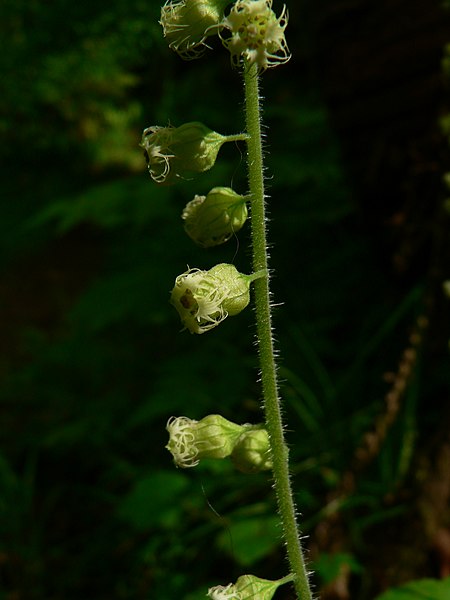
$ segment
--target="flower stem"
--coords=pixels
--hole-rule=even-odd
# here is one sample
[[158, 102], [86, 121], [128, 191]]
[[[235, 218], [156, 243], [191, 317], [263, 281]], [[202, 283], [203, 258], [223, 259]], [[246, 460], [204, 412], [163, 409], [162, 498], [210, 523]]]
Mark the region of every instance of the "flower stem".
[[[288, 452], [284, 437], [272, 334], [270, 298], [269, 275], [258, 279], [254, 283], [257, 332], [266, 425], [270, 441], [273, 465], [273, 475], [279, 510], [287, 552], [298, 600], [311, 600], [312, 597], [300, 540], [300, 533], [296, 519], [296, 512], [289, 474]], [[268, 272], [268, 263], [263, 166], [259, 89], [259, 77], [256, 64], [250, 65], [244, 65], [244, 78], [247, 132], [250, 136], [247, 141], [249, 181], [251, 200], [251, 219], [253, 258], [253, 268], [255, 272], [262, 270]]]
[[226, 143], [227, 142], [240, 141], [246, 141], [248, 138], [248, 134], [246, 133], [239, 133], [241, 134], [237, 134], [225, 136], [224, 135]]

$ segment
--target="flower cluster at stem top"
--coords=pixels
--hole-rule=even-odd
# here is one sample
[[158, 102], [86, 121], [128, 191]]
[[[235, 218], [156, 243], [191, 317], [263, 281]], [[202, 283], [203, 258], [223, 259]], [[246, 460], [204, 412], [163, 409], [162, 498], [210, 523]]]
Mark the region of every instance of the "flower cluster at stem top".
[[[207, 39], [218, 34], [223, 45], [228, 49], [234, 66], [255, 66], [260, 71], [288, 62], [290, 55], [284, 34], [288, 18], [285, 6], [278, 18], [272, 10], [272, 0], [236, 0], [229, 11], [225, 13], [230, 0], [166, 0], [161, 12], [161, 25], [170, 47], [186, 61], [201, 56], [207, 46]], [[272, 451], [268, 431], [263, 425], [238, 425], [214, 413], [198, 421], [184, 417], [171, 417], [168, 421], [169, 442], [166, 447], [171, 453], [177, 467], [186, 468], [195, 467], [203, 459], [221, 459], [230, 457], [235, 467], [246, 474], [272, 469]], [[176, 278], [170, 300], [178, 312], [183, 325], [191, 333], [202, 334], [214, 328], [229, 316], [238, 315], [250, 302], [250, 282], [267, 275], [267, 268], [248, 275], [241, 274], [232, 264], [221, 263], [207, 271], [190, 268]], [[248, 140], [248, 134], [224, 136], [195, 121], [176, 127], [151, 126], [144, 130], [141, 143], [151, 177], [157, 184], [171, 184], [212, 168], [222, 145], [228, 141]], [[182, 214], [185, 230], [191, 239], [203, 248], [224, 243], [243, 226], [247, 218], [247, 202], [251, 197], [238, 194], [228, 187], [215, 187], [205, 195], [197, 195], [186, 206]], [[210, 588], [207, 595], [212, 600], [271, 600], [278, 586], [293, 580], [291, 575], [275, 582], [244, 574], [236, 582]]]
[[[166, 0], [161, 10], [161, 24], [169, 46], [185, 59], [196, 58], [202, 54], [208, 37], [218, 33], [224, 46], [230, 51], [232, 63], [237, 66], [243, 64], [247, 67], [255, 64], [260, 71], [287, 61], [290, 57], [284, 34], [287, 23], [287, 14], [285, 6], [278, 18], [272, 10], [272, 0], [236, 0], [226, 14], [229, 0]], [[219, 150], [225, 142], [249, 139], [247, 134], [224, 136], [210, 129], [200, 122], [194, 121], [175, 127], [150, 126], [144, 130], [141, 143], [151, 177], [157, 184], [170, 184], [208, 170], [214, 166]], [[232, 265], [218, 265], [208, 272], [197, 269], [189, 269], [177, 278], [171, 296], [171, 302], [178, 311], [185, 329], [198, 334], [211, 330], [228, 317], [238, 313], [249, 304], [249, 277], [238, 273]], [[227, 241], [242, 227], [247, 218], [247, 198], [226, 187], [215, 187], [205, 195], [197, 195], [186, 206], [182, 214], [186, 233], [200, 246], [207, 247], [218, 245]]]
[[249, 65], [256, 63], [260, 71], [288, 62], [290, 55], [284, 33], [287, 25], [288, 17], [285, 6], [278, 18], [272, 10], [272, 0], [237, 0], [233, 5], [228, 15], [225, 17], [225, 8], [231, 2], [224, 0], [168, 0], [163, 7], [161, 13], [161, 23], [170, 47], [178, 53], [182, 58], [187, 60], [201, 56], [206, 47], [206, 39], [218, 33], [223, 44], [230, 51], [232, 64], [238, 67], [243, 60]]

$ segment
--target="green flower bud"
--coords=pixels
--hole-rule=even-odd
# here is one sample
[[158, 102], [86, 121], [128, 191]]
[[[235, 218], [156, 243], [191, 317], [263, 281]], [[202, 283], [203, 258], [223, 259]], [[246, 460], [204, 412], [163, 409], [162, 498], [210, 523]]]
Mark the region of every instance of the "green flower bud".
[[239, 273], [233, 265], [223, 263], [217, 265], [208, 271], [203, 271], [199, 269], [190, 269], [176, 278], [175, 285], [172, 291], [170, 302], [175, 307], [179, 314], [184, 327], [192, 333], [201, 334], [217, 326], [228, 316], [235, 316], [247, 306], [250, 300], [249, 289], [251, 281], [265, 275], [264, 270], [252, 275], [246, 275]]
[[228, 16], [223, 22], [223, 28], [230, 30], [230, 37], [222, 39], [224, 46], [231, 52], [231, 59], [234, 66], [238, 66], [243, 58], [248, 64], [256, 64], [260, 71], [286, 63], [291, 57], [284, 34], [289, 19], [285, 5], [279, 18], [272, 10], [272, 0], [237, 0], [233, 6]]
[[284, 578], [274, 581], [265, 580], [252, 575], [245, 575], [238, 578], [236, 584], [230, 584], [226, 586], [217, 586], [209, 589], [207, 596], [212, 600], [271, 600], [278, 587], [293, 580], [295, 578], [291, 575]]
[[153, 180], [158, 183], [173, 183], [178, 178], [182, 178], [194, 173], [200, 173], [208, 170], [214, 166], [219, 151], [224, 142], [243, 140], [247, 139], [247, 134], [240, 134], [228, 136], [224, 136], [211, 130], [200, 122], [190, 122], [177, 127], [165, 127], [153, 126], [144, 130], [141, 143], [148, 165], [148, 169]]
[[170, 417], [166, 427], [170, 435], [169, 443], [166, 447], [172, 454], [176, 465], [182, 468], [195, 467], [203, 458], [212, 458], [221, 459], [229, 456], [240, 435], [244, 432], [244, 427], [231, 422], [219, 415], [210, 415], [199, 421], [193, 420], [186, 417]]
[[205, 196], [197, 196], [187, 204], [182, 214], [186, 233], [199, 245], [203, 247], [209, 247], [225, 243], [235, 233], [241, 229], [248, 216], [246, 198], [234, 192], [231, 188], [223, 187], [215, 187]]
[[270, 454], [270, 448], [269, 439], [267, 431], [264, 427], [250, 425], [240, 437], [231, 454], [231, 458], [235, 467], [240, 471], [246, 473], [255, 473], [273, 468]]
[[218, 33], [224, 14], [224, 10], [230, 0], [167, 0], [161, 10], [161, 23], [165, 37], [169, 43], [169, 47], [178, 53], [183, 59], [188, 60], [200, 57], [207, 46], [205, 42], [206, 38]]

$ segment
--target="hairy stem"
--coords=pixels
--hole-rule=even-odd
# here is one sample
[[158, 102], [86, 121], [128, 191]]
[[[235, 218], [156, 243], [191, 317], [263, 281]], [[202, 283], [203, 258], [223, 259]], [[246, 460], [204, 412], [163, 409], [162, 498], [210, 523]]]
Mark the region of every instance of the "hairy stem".
[[246, 64], [244, 68], [246, 115], [248, 159], [249, 182], [251, 201], [251, 219], [253, 258], [253, 268], [255, 272], [264, 270], [268, 276], [257, 279], [254, 283], [254, 291], [256, 312], [257, 332], [266, 425], [270, 440], [273, 465], [273, 476], [288, 557], [298, 600], [311, 600], [311, 593], [303, 554], [289, 474], [288, 452], [284, 437], [272, 333], [266, 230], [265, 202], [259, 92], [259, 77], [256, 64], [250, 66]]

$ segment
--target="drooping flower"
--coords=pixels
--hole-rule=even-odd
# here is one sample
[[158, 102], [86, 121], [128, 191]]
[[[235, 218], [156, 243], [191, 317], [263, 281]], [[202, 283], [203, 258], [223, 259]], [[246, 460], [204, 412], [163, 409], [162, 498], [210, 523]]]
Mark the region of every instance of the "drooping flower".
[[223, 244], [243, 226], [248, 216], [246, 197], [238, 194], [230, 188], [224, 187], [215, 187], [205, 196], [196, 195], [186, 206], [182, 214], [186, 233], [199, 245], [203, 247], [209, 247]]
[[230, 52], [233, 65], [238, 67], [243, 59], [249, 65], [256, 63], [260, 71], [285, 63], [290, 59], [290, 54], [284, 34], [288, 20], [288, 13], [285, 5], [281, 14], [278, 18], [272, 10], [272, 0], [237, 0], [233, 6], [229, 14], [222, 23], [223, 28], [231, 33], [228, 37], [222, 37], [222, 42]]
[[236, 584], [229, 584], [225, 586], [217, 586], [210, 588], [207, 595], [212, 600], [271, 600], [278, 587], [293, 580], [292, 574], [276, 581], [265, 580], [252, 575], [245, 575], [238, 578]]
[[199, 58], [207, 47], [206, 42], [207, 37], [217, 34], [224, 16], [224, 10], [230, 0], [167, 0], [161, 10], [161, 23], [164, 35], [169, 43], [169, 47], [178, 53], [184, 60]]
[[219, 415], [210, 415], [198, 421], [184, 417], [170, 417], [166, 427], [170, 437], [169, 442], [166, 447], [172, 453], [176, 466], [183, 468], [195, 467], [203, 458], [214, 458], [219, 459], [229, 457], [239, 437], [246, 427], [231, 422]]
[[[141, 143], [148, 165], [148, 169], [153, 180], [158, 183], [173, 183], [178, 178], [184, 178], [194, 173], [199, 173], [210, 169], [214, 164], [221, 146], [231, 138], [235, 140], [238, 136], [224, 136], [211, 130], [200, 122], [190, 122], [177, 127], [170, 126], [166, 127], [153, 126], [144, 130]], [[242, 135], [239, 139], [243, 139]]]
[[176, 278], [175, 285], [172, 291], [170, 301], [178, 312], [184, 327], [192, 333], [201, 334], [217, 326], [228, 316], [234, 316], [241, 312], [248, 304], [250, 299], [249, 288], [252, 281], [265, 275], [263, 271], [250, 275], [240, 274], [232, 264], [220, 263], [208, 271], [197, 269], [190, 269]]

